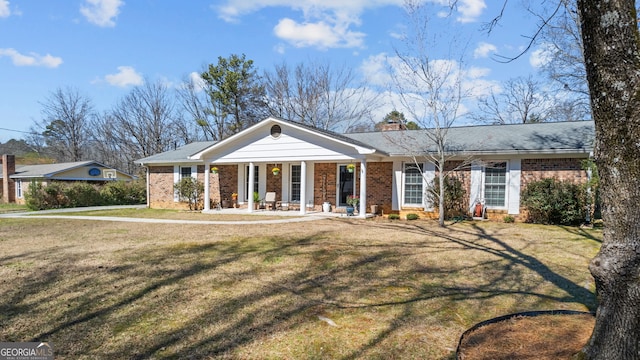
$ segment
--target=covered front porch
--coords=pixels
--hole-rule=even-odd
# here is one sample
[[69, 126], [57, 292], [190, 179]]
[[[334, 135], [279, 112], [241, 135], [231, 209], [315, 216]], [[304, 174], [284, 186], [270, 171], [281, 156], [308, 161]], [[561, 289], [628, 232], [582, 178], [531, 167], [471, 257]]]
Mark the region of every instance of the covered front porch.
[[345, 209], [349, 197], [358, 197], [358, 216], [364, 217], [367, 209], [367, 161], [379, 161], [381, 157], [377, 150], [332, 133], [325, 132], [303, 125], [271, 117], [239, 133], [234, 135], [190, 156], [188, 159], [204, 163], [204, 211], [211, 210], [212, 189], [211, 182], [217, 182], [220, 200], [236, 195], [238, 204], [248, 213], [256, 212], [256, 203], [263, 201], [267, 193], [275, 193], [275, 201], [281, 205], [286, 204], [288, 208], [296, 208], [298, 213], [303, 215], [310, 211], [319, 211], [326, 202], [334, 209]]
[[[225, 164], [218, 161], [208, 161], [204, 168], [204, 212], [225, 210], [230, 212], [259, 213], [274, 210], [281, 214], [301, 214], [326, 212], [328, 206], [331, 213], [346, 215], [347, 201], [349, 197], [355, 197], [359, 200], [356, 208], [355, 216], [365, 217], [367, 212], [366, 196], [367, 192], [367, 161], [361, 158], [358, 162], [352, 161], [328, 162], [324, 161], [268, 162], [251, 161], [238, 164]], [[235, 209], [222, 206], [223, 201], [225, 205], [236, 205]], [[265, 199], [269, 193], [272, 199]]]

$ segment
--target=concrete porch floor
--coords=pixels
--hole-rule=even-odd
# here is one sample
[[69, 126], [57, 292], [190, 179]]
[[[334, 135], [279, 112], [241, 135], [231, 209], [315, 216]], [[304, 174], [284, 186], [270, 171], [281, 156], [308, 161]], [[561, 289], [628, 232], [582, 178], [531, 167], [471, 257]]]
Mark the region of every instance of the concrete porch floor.
[[[361, 218], [357, 213], [353, 216], [347, 216], [346, 212], [327, 212], [311, 210], [308, 210], [305, 215], [301, 215], [299, 210], [277, 210], [263, 209], [253, 210], [252, 212], [248, 212], [247, 208], [227, 208], [215, 209], [203, 210], [202, 213], [209, 214], [222, 214], [252, 215], [275, 216], [284, 216], [295, 217], [306, 216], [329, 217], [338, 217]], [[367, 213], [366, 218], [374, 217], [375, 214]]]

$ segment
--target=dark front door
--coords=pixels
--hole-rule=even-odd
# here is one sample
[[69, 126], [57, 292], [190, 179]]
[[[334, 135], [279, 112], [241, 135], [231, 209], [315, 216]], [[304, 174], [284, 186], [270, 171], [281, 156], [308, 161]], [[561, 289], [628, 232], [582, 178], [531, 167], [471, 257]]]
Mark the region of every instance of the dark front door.
[[347, 196], [355, 194], [355, 175], [353, 172], [349, 172], [346, 165], [340, 165], [339, 168], [338, 206], [347, 206]]

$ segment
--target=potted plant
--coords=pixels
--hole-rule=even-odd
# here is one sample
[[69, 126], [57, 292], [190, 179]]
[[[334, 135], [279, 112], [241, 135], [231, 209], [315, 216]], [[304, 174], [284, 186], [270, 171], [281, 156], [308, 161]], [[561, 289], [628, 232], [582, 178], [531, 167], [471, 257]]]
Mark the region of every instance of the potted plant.
[[349, 164], [348, 164], [346, 168], [349, 173], [353, 173], [356, 167], [355, 164], [351, 163]]
[[347, 213], [348, 216], [353, 215], [355, 210], [358, 206], [359, 202], [359, 197], [355, 195], [350, 195], [347, 197], [347, 201], [346, 201], [348, 205], [346, 209]]
[[280, 172], [280, 168], [276, 167], [273, 167], [272, 170], [272, 172], [274, 176], [278, 176]]
[[219, 170], [218, 167], [215, 166], [211, 168], [211, 173], [216, 174], [217, 174]]
[[231, 194], [232, 202], [233, 209], [234, 208], [238, 207], [237, 206], [237, 202], [238, 194], [234, 192], [234, 193]]
[[260, 196], [258, 192], [254, 192], [253, 195], [254, 209], [259, 209], [260, 205]]

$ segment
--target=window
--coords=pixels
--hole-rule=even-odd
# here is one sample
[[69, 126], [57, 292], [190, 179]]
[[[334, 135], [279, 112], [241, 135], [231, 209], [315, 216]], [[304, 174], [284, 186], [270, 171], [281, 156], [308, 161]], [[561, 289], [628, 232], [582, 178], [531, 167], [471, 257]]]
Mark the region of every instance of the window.
[[281, 127], [278, 125], [273, 125], [270, 130], [270, 133], [273, 138], [279, 138], [282, 132]]
[[21, 179], [17, 179], [15, 182], [16, 188], [16, 196], [17, 198], [21, 198], [23, 197], [22, 186], [22, 181]]
[[180, 167], [180, 179], [182, 179], [186, 178], [191, 177], [191, 168], [190, 166], [188, 167]]
[[495, 163], [485, 168], [484, 185], [484, 193], [485, 205], [488, 207], [505, 207], [506, 193], [506, 174], [507, 162], [501, 162], [499, 163]]
[[423, 164], [405, 163], [404, 166], [404, 205], [416, 205], [423, 206]]
[[301, 165], [291, 165], [291, 195], [290, 199], [294, 202], [299, 202], [301, 194]]

